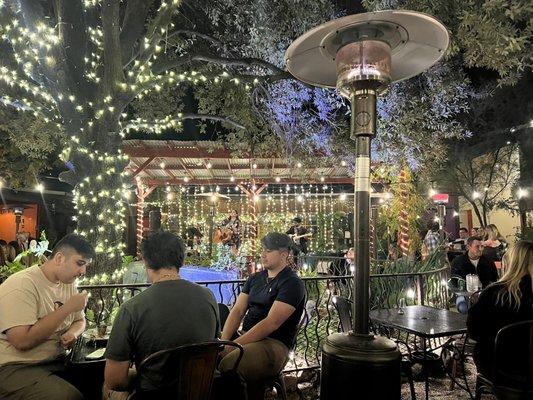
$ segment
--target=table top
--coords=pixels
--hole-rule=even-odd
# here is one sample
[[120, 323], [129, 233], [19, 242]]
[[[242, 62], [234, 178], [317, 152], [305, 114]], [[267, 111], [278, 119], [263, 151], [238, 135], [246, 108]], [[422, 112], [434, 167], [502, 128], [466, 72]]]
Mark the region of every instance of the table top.
[[399, 308], [383, 309], [374, 310], [370, 312], [370, 318], [374, 321], [383, 325], [392, 327], [412, 333], [423, 338], [433, 338], [450, 336], [467, 332], [466, 321], [466, 315], [460, 314], [449, 310], [441, 309], [425, 306], [407, 306], [403, 308], [404, 314], [398, 314]]
[[106, 346], [107, 342], [97, 341], [88, 341], [82, 334], [76, 342], [68, 358], [70, 364], [78, 365], [82, 364], [86, 364], [105, 363], [105, 357], [93, 360], [86, 359], [86, 356], [98, 349]]

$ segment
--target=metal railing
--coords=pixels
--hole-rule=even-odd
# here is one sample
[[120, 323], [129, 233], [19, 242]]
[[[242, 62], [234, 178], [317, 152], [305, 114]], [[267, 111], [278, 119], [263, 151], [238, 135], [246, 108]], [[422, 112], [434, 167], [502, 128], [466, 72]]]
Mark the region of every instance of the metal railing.
[[[306, 303], [294, 349], [290, 352], [290, 360], [286, 367], [286, 371], [316, 368], [320, 367], [320, 349], [325, 338], [330, 334], [340, 330], [339, 321], [336, 311], [333, 306], [333, 298], [338, 295], [353, 300], [352, 275], [330, 276], [303, 277], [306, 295]], [[432, 271], [413, 273], [389, 274], [375, 274], [370, 276], [370, 305], [372, 309], [397, 307], [400, 302], [403, 297], [408, 305], [416, 304], [433, 306], [439, 308], [447, 308], [449, 303], [448, 290], [446, 283], [449, 273], [448, 266]], [[79, 286], [79, 290], [87, 290], [91, 295], [88, 307], [93, 311], [86, 314], [92, 324], [110, 323], [115, 311], [124, 301], [150, 286], [150, 284], [109, 284], [105, 285], [89, 285]], [[230, 306], [234, 304], [246, 280], [196, 282], [211, 289], [218, 301]]]

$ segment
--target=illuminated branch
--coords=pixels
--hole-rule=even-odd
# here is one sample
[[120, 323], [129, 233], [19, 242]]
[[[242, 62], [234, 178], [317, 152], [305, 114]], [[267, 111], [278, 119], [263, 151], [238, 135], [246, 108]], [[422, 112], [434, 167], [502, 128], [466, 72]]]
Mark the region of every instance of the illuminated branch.
[[87, 23], [90, 19], [91, 13], [84, 12], [82, 1], [62, 0], [55, 2], [58, 25], [58, 36], [60, 39], [61, 49], [70, 74], [71, 82], [68, 84], [78, 88], [76, 91], [78, 97], [84, 97], [95, 92], [91, 84], [84, 76], [86, 69], [85, 57], [88, 52], [90, 44], [87, 35]]
[[120, 10], [120, 4], [119, 0], [106, 0], [102, 6], [101, 17], [104, 36], [104, 77], [105, 84], [102, 88], [104, 91], [103, 95], [112, 95], [116, 89], [116, 84], [124, 82], [124, 76], [122, 66], [121, 48], [119, 36], [120, 34], [119, 18]]
[[245, 129], [245, 127], [237, 122], [229, 118], [204, 114], [188, 113], [178, 113], [177, 116], [168, 116], [164, 118], [153, 121], [147, 121], [149, 120], [139, 118], [131, 121], [128, 121], [122, 130], [122, 135], [131, 131], [144, 131], [154, 133], [160, 133], [169, 129], [182, 129], [182, 121], [188, 119], [207, 120], [219, 122], [233, 126], [239, 129]]
[[122, 27], [120, 34], [122, 61], [122, 65], [127, 66], [134, 57], [137, 48], [136, 44], [140, 39], [144, 30], [145, 23], [149, 10], [155, 1], [152, 0], [129, 0], [126, 5]]
[[134, 57], [135, 61], [135, 65], [137, 68], [145, 65], [146, 62], [155, 54], [161, 50], [160, 42], [163, 34], [167, 32], [167, 28], [171, 21], [173, 15], [179, 6], [182, 0], [172, 0], [170, 4], [165, 1], [162, 2], [155, 17], [149, 23], [146, 34], [142, 40], [138, 43], [139, 47], [139, 53]]

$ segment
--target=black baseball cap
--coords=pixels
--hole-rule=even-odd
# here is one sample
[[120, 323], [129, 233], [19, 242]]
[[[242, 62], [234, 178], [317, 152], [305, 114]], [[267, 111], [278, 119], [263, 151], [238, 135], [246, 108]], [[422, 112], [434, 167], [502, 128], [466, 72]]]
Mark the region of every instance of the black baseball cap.
[[293, 241], [287, 234], [276, 232], [271, 232], [262, 238], [261, 242], [263, 247], [268, 250], [291, 250]]
[[293, 222], [300, 223], [302, 222], [302, 218], [297, 216], [298, 217], [294, 217], [292, 220]]

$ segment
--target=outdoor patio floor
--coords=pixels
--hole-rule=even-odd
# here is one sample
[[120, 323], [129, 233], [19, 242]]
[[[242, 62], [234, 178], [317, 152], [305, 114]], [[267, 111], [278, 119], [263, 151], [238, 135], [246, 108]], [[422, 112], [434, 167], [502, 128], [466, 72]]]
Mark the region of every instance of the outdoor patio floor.
[[[319, 399], [319, 386], [314, 382], [318, 382], [318, 372], [304, 372], [299, 378], [294, 374], [286, 375], [286, 382], [289, 400], [315, 400]], [[443, 373], [438, 377], [430, 378], [430, 396], [431, 400], [466, 400], [470, 399], [468, 393], [456, 385], [453, 390], [449, 390], [450, 378]], [[469, 359], [466, 365], [468, 382], [472, 391], [475, 387], [476, 369], [471, 359]], [[416, 399], [425, 399], [424, 386], [424, 382], [415, 380]], [[409, 400], [411, 396], [407, 382], [406, 382], [402, 384], [402, 399]], [[482, 400], [493, 400], [496, 398], [489, 395], [484, 395]], [[275, 400], [277, 397], [271, 394], [265, 398], [269, 400]], [[416, 377], [417, 369], [415, 365], [413, 371]]]

